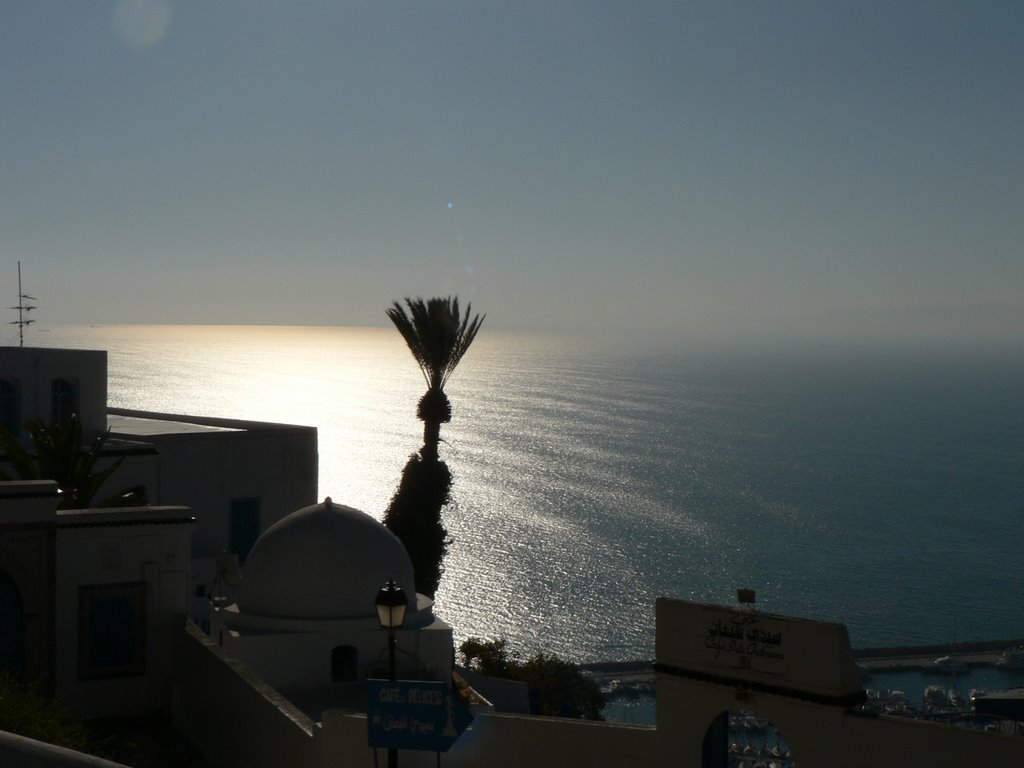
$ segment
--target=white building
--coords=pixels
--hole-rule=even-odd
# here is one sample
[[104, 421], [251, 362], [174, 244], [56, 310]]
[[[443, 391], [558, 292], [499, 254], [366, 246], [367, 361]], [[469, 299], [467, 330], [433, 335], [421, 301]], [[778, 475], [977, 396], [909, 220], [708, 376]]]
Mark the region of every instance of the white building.
[[402, 629], [397, 632], [397, 668], [401, 679], [451, 680], [453, 645], [451, 628], [433, 614], [433, 600], [415, 592], [412, 564], [401, 542], [372, 516], [329, 500], [297, 511], [272, 526], [258, 539], [244, 567], [237, 603], [226, 601], [214, 611], [211, 638], [229, 654], [246, 665], [276, 689], [315, 693], [317, 688], [342, 686], [388, 675], [388, 657], [375, 606], [377, 591], [392, 579], [406, 594], [408, 607]]
[[[111, 408], [106, 419], [112, 436], [123, 449], [137, 451], [111, 479], [117, 487], [139, 483], [147, 486], [151, 503], [181, 503], [193, 509], [197, 520], [193, 543], [194, 558], [210, 558], [222, 549], [234, 554], [243, 562], [259, 534], [292, 510], [315, 502], [318, 478], [317, 432], [313, 427], [158, 413]], [[140, 454], [149, 450], [148, 459]]]
[[[202, 623], [206, 621], [206, 593], [216, 576], [214, 556], [222, 550], [234, 554], [242, 563], [259, 535], [289, 512], [316, 501], [318, 475], [317, 428], [107, 408], [107, 352], [99, 351], [39, 348], [0, 347], [0, 424], [26, 440], [23, 425], [32, 419], [54, 424], [78, 412], [86, 441], [111, 430], [102, 455], [107, 463], [121, 459], [124, 463], [95, 497], [99, 500], [128, 486], [144, 485], [151, 503], [189, 506], [195, 519], [192, 549], [192, 578], [196, 592], [191, 615]], [[0, 470], [7, 463], [0, 455]]]
[[0, 666], [21, 673], [26, 680], [44, 682], [59, 703], [79, 713], [97, 717], [117, 717], [159, 712], [168, 702], [173, 648], [186, 619], [192, 515], [187, 508], [160, 506], [103, 510], [57, 510], [58, 492], [53, 481], [0, 482]]

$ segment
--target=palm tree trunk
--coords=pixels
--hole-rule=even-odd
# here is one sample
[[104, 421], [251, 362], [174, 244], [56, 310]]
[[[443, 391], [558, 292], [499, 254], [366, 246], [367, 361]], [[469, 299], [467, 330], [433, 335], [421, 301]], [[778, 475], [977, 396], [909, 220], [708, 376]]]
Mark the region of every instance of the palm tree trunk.
[[425, 461], [437, 461], [440, 438], [440, 429], [442, 424], [451, 420], [451, 405], [440, 384], [432, 384], [420, 400], [417, 409], [417, 415], [424, 423], [424, 430], [423, 447], [420, 452]]
[[424, 421], [424, 444], [421, 450], [421, 454], [424, 460], [430, 462], [436, 462], [439, 457], [439, 448], [441, 423], [432, 421]]

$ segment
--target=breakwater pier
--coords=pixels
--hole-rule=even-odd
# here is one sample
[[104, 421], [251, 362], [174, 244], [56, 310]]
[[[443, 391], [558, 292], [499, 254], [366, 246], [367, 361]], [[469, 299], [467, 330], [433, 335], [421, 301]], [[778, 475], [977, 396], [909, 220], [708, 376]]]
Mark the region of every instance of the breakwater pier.
[[952, 656], [967, 667], [978, 667], [993, 666], [1003, 653], [1009, 649], [1024, 646], [1024, 638], [1007, 640], [983, 641], [936, 645], [870, 648], [854, 650], [854, 655], [862, 669], [871, 672], [899, 672], [920, 670], [926, 671], [934, 668], [935, 659], [945, 656]]
[[[944, 656], [952, 656], [968, 668], [993, 667], [1006, 650], [1024, 646], [1024, 638], [1013, 639], [913, 646], [897, 646], [854, 649], [853, 653], [862, 672], [883, 674], [921, 671], [925, 672], [936, 671], [935, 660]], [[622, 662], [594, 662], [581, 665], [581, 669], [598, 681], [612, 695], [639, 691], [642, 695], [651, 693], [654, 680], [653, 662], [648, 659]]]

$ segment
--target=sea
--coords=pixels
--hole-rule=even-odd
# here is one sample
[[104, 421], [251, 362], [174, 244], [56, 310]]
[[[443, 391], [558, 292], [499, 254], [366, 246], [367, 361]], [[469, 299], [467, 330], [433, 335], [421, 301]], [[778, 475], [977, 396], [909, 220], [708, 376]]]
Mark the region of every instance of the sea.
[[[504, 640], [515, 654], [553, 653], [576, 662], [653, 659], [655, 601], [660, 595], [734, 605], [737, 588], [756, 589], [758, 610], [843, 622], [856, 648], [1024, 637], [1024, 359], [1019, 350], [890, 349], [823, 345], [687, 349], [550, 335], [494, 333], [486, 325], [447, 385], [454, 416], [442, 429], [442, 455], [454, 474], [453, 500], [443, 516], [452, 539], [435, 610], [454, 627], [457, 642], [470, 636]], [[108, 350], [110, 404], [115, 407], [313, 425], [319, 433], [319, 493], [381, 518], [408, 458], [422, 443], [422, 426], [414, 414], [426, 384], [398, 333], [389, 328], [113, 325], [32, 327], [30, 345]]]

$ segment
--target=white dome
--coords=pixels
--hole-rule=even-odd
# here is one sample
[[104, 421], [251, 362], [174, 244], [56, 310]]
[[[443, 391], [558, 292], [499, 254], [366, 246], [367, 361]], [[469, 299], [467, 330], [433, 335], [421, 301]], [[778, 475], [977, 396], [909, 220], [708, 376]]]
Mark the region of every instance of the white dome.
[[400, 540], [375, 519], [359, 510], [332, 503], [329, 497], [325, 502], [296, 511], [267, 529], [254, 544], [245, 564], [238, 602], [242, 613], [268, 617], [298, 619], [347, 619], [376, 617], [375, 596], [390, 577], [405, 591], [412, 612], [417, 607], [412, 564]]

